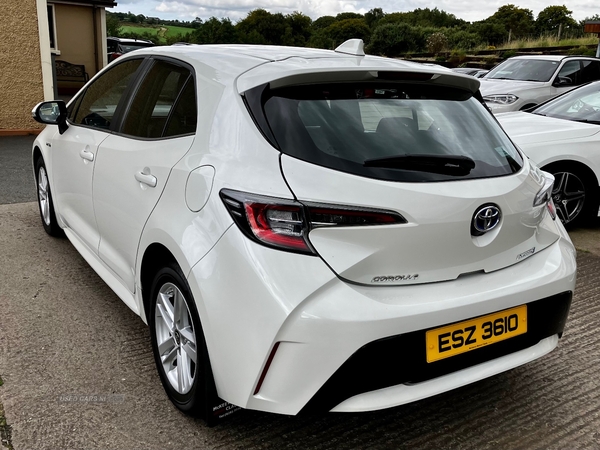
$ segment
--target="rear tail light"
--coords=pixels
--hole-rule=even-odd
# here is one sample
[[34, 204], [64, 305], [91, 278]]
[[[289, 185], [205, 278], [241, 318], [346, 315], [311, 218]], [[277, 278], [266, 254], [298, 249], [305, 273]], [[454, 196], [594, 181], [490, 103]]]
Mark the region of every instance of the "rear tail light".
[[555, 204], [554, 204], [552, 199], [551, 198], [547, 205], [548, 210], [550, 215], [553, 220], [556, 220], [557, 215], [556, 210]]
[[220, 195], [232, 218], [243, 233], [249, 238], [256, 242], [269, 247], [312, 255], [317, 255], [308, 238], [309, 233], [312, 229], [323, 227], [380, 225], [406, 223], [406, 219], [394, 212], [371, 209], [309, 203], [252, 194], [222, 188]]
[[555, 206], [552, 199], [552, 193], [554, 182], [554, 176], [546, 172], [539, 171], [544, 180], [542, 188], [538, 192], [535, 197], [533, 205], [535, 207], [543, 205], [546, 205], [549, 212], [553, 220], [557, 219], [556, 218], [556, 211]]

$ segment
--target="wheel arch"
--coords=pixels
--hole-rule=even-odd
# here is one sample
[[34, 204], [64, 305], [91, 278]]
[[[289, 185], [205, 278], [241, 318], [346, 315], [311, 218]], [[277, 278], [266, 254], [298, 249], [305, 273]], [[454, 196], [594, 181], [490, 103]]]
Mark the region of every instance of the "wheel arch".
[[36, 162], [39, 158], [43, 158], [43, 155], [41, 150], [38, 145], [35, 145], [33, 149], [32, 156], [32, 160], [34, 167]]
[[585, 200], [583, 205], [574, 216], [565, 222], [562, 217], [571, 214], [565, 209], [561, 218], [566, 228], [591, 224], [594, 219], [598, 216], [598, 209], [600, 202], [599, 193], [600, 195], [600, 188], [598, 182], [598, 178], [591, 167], [579, 161], [573, 160], [560, 160], [544, 165], [542, 169], [553, 173], [560, 172], [568, 172], [574, 174], [581, 179], [584, 189]]
[[140, 279], [142, 300], [145, 318], [147, 322], [149, 319], [150, 291], [155, 274], [168, 263], [171, 262], [179, 265], [176, 258], [167, 247], [159, 243], [153, 243], [147, 247], [142, 258], [140, 269]]
[[541, 167], [542, 170], [547, 170], [554, 167], [559, 168], [576, 168], [582, 172], [587, 176], [593, 181], [596, 188], [598, 189], [599, 183], [598, 178], [595, 173], [590, 166], [583, 162], [574, 159], [562, 160], [559, 159], [548, 162]]

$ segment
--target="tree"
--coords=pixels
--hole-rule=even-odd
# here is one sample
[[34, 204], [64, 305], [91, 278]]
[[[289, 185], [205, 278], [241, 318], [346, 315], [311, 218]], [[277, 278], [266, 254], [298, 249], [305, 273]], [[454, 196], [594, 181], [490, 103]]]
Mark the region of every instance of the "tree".
[[338, 14], [335, 18], [337, 22], [338, 21], [349, 19], [364, 19], [364, 16], [361, 14], [353, 12], [343, 12]]
[[435, 32], [430, 35], [427, 39], [427, 48], [431, 53], [438, 54], [448, 45], [448, 40], [445, 34], [441, 32]]
[[534, 30], [535, 21], [532, 10], [528, 9], [520, 8], [512, 4], [507, 4], [499, 8], [496, 13], [495, 13], [486, 20], [499, 23], [505, 26], [507, 30], [510, 30], [512, 37], [521, 38], [531, 35]]
[[200, 44], [227, 44], [239, 42], [239, 39], [235, 27], [228, 18], [220, 20], [215, 17], [211, 17], [198, 28], [188, 35], [190, 38], [189, 42]]
[[285, 33], [291, 37], [285, 40], [290, 42], [286, 42], [286, 45], [291, 45], [304, 47], [309, 40], [311, 35], [311, 31], [312, 19], [298, 11], [294, 11], [294, 12], [285, 16], [288, 26]]
[[107, 36], [120, 37], [122, 33], [122, 28], [120, 24], [119, 20], [117, 16], [107, 12], [106, 15], [106, 30]]
[[381, 8], [374, 8], [367, 12], [364, 16], [366, 24], [372, 29], [374, 29], [382, 18], [386, 15], [385, 14]]
[[336, 47], [347, 40], [355, 38], [362, 39], [365, 43], [369, 42], [371, 31], [365, 22], [363, 18], [359, 19], [356, 18], [352, 19], [346, 19], [338, 21], [332, 24], [323, 31], [326, 36], [332, 41], [334, 47]]
[[579, 25], [571, 16], [572, 11], [563, 5], [561, 6], [548, 6], [539, 13], [535, 23], [536, 30], [539, 34], [550, 33], [557, 33], [560, 27], [562, 26], [562, 31], [581, 32]]
[[326, 28], [332, 24], [336, 21], [336, 18], [332, 16], [322, 16], [317, 19], [313, 22], [312, 23], [311, 27], [314, 33], [314, 31], [316, 31], [321, 30]]
[[479, 35], [475, 33], [466, 31], [466, 30], [455, 29], [447, 35], [448, 39], [449, 47], [453, 49], [466, 50], [471, 50], [482, 44], [482, 41]]
[[239, 34], [240, 39], [245, 43], [254, 44], [282, 45], [287, 25], [285, 17], [280, 13], [273, 14], [263, 9], [256, 9], [249, 12], [246, 18], [237, 23], [235, 27]]
[[370, 43], [367, 49], [370, 53], [378, 54], [390, 57], [409, 52], [421, 51], [424, 46], [424, 37], [420, 28], [411, 26], [406, 23], [398, 22], [400, 23], [390, 23], [381, 25], [376, 28], [372, 34]]
[[473, 23], [469, 29], [470, 32], [476, 33], [479, 37], [481, 42], [485, 42], [489, 45], [497, 46], [507, 41], [508, 35], [508, 31], [503, 24], [493, 20], [487, 20]]

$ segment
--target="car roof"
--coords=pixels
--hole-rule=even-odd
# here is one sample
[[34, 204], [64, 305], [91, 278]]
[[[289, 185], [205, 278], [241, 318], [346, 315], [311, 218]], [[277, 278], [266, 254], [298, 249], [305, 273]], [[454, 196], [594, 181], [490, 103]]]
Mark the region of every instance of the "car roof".
[[[389, 71], [431, 74], [433, 83], [462, 88], [475, 93], [479, 87], [479, 81], [475, 78], [460, 74], [441, 67], [428, 66], [413, 62], [367, 55], [360, 56], [328, 50], [308, 48], [260, 45], [230, 45], [226, 44], [198, 45], [193, 44], [156, 47], [138, 50], [129, 55], [140, 55], [144, 54], [178, 58], [194, 66], [202, 74], [226, 84], [227, 80], [237, 83], [238, 92], [242, 92], [262, 84], [276, 80], [286, 79], [300, 83], [311, 81], [306, 78], [316, 74], [346, 74], [346, 80], [350, 73], [366, 73], [370, 71]], [[327, 79], [331, 81], [342, 81], [345, 77], [341, 75], [336, 79]]]
[[153, 44], [153, 42], [149, 40], [141, 39], [126, 38], [114, 37], [107, 37], [107, 40], [112, 40], [117, 41], [123, 43], [148, 43]]
[[597, 60], [598, 58], [586, 56], [568, 55], [522, 55], [518, 56], [515, 56], [508, 59], [520, 59], [539, 60], [556, 61], [560, 61], [571, 58]]

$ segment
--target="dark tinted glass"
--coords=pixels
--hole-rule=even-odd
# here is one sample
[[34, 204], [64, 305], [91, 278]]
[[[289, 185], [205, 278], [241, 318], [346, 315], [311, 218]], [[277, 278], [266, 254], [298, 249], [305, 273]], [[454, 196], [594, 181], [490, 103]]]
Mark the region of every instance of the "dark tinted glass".
[[190, 72], [187, 68], [164, 61], [156, 61], [144, 79], [135, 95], [124, 121], [121, 131], [125, 134], [132, 136], [144, 138], [160, 138], [162, 134], [174, 104], [190, 76]]
[[[345, 172], [386, 180], [415, 182], [478, 178], [508, 175], [520, 169], [522, 158], [488, 111], [466, 91], [428, 85], [380, 84], [357, 83], [283, 88], [269, 92], [263, 105], [268, 123], [282, 152], [306, 161]], [[458, 159], [465, 158], [474, 160], [474, 168], [459, 175], [447, 173], [433, 173], [425, 166], [432, 160], [439, 161], [452, 158], [451, 165]], [[415, 157], [426, 164], [417, 168], [374, 166], [370, 160], [401, 159], [407, 156]]]
[[196, 131], [197, 115], [197, 111], [194, 79], [190, 76], [187, 82], [177, 101], [169, 118], [163, 136], [169, 137], [194, 133]]
[[600, 80], [600, 61], [595, 61], [583, 60], [582, 63], [583, 67], [582, 72], [582, 83], [590, 82], [591, 81]]
[[123, 62], [113, 67], [102, 75], [87, 88], [84, 94], [80, 105], [75, 114], [74, 123], [108, 130], [118, 105], [130, 82], [143, 59], [136, 59]]
[[67, 116], [68, 120], [73, 121], [76, 114], [83, 98], [83, 94], [78, 97], [75, 101], [71, 102], [67, 108]]

